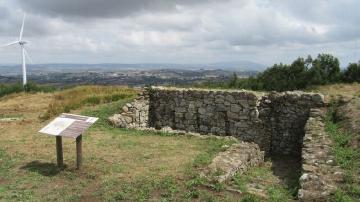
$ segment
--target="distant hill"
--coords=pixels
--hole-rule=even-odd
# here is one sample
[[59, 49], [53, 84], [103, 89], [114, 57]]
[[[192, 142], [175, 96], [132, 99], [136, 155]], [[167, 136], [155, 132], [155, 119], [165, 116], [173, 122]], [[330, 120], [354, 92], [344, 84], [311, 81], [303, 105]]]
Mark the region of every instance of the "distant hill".
[[[252, 71], [259, 72], [264, 70], [266, 66], [261, 64], [249, 61], [229, 61], [205, 64], [182, 64], [160, 63], [119, 64], [115, 63], [88, 64], [74, 64], [70, 63], [48, 64], [29, 64], [27, 65], [29, 73], [78, 73], [88, 71], [109, 72], [113, 71], [130, 70], [153, 70], [158, 69], [197, 70], [215, 70], [217, 69], [229, 71]], [[21, 65], [0, 65], [0, 75], [17, 75], [21, 74]]]
[[241, 61], [234, 61], [220, 62], [209, 64], [210, 67], [212, 67], [227, 70], [247, 71], [251, 70], [252, 71], [258, 71], [258, 72], [262, 71], [266, 69], [266, 66], [262, 64], [250, 61], [243, 60]]

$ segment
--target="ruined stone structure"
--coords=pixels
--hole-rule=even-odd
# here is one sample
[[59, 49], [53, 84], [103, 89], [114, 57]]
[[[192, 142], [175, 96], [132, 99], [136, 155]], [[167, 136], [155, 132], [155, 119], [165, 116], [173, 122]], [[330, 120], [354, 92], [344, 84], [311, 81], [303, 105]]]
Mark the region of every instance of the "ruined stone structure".
[[[314, 93], [306, 93], [298, 91], [290, 92], [274, 92], [264, 93], [240, 90], [221, 90], [187, 89], [152, 87], [143, 92], [134, 102], [126, 105], [121, 114], [116, 114], [108, 119], [116, 126], [134, 128], [147, 128], [172, 130], [199, 133], [205, 135], [231, 136], [241, 141], [255, 143], [259, 146], [260, 150], [243, 142], [238, 148], [243, 147], [250, 155], [237, 155], [234, 149], [221, 153], [217, 159], [225, 159], [220, 169], [226, 171], [222, 179], [232, 175], [235, 171], [246, 170], [248, 166], [256, 165], [262, 161], [262, 150], [267, 156], [292, 155], [298, 158], [302, 157], [302, 175], [300, 179], [300, 188], [298, 198], [304, 201], [311, 200], [321, 200], [330, 196], [335, 189], [335, 184], [342, 179], [342, 173], [335, 164], [330, 152], [330, 140], [325, 134], [321, 108], [325, 105], [323, 95]], [[211, 163], [217, 168], [218, 162]], [[251, 163], [244, 163], [247, 159]], [[235, 158], [228, 158], [230, 156]]]
[[122, 107], [122, 113], [120, 114], [115, 114], [111, 117], [109, 117], [109, 120], [114, 126], [124, 128], [145, 128], [149, 126], [148, 123], [149, 104], [149, 100], [148, 93], [144, 90], [133, 102], [125, 104], [126, 105]]
[[133, 103], [128, 104], [122, 114], [111, 117], [110, 120], [115, 125], [122, 127], [153, 127], [157, 129], [169, 127], [175, 130], [182, 130], [192, 132], [197, 132], [203, 134], [213, 134], [223, 136], [233, 136], [243, 141], [254, 142], [258, 144], [263, 151], [267, 154], [300, 155], [305, 123], [309, 116], [310, 108], [323, 106], [324, 102], [322, 95], [317, 94], [297, 92], [271, 93], [257, 93], [249, 91], [232, 91], [210, 90], [165, 88], [159, 87], [154, 87], [145, 92]]
[[336, 190], [337, 185], [343, 181], [344, 174], [340, 167], [336, 165], [335, 158], [331, 152], [331, 140], [326, 134], [324, 128], [324, 110], [318, 109], [311, 109], [310, 116], [305, 127], [305, 134], [302, 151], [302, 175], [299, 180], [300, 184], [300, 188], [298, 192], [298, 198], [302, 201], [327, 201], [329, 198]]

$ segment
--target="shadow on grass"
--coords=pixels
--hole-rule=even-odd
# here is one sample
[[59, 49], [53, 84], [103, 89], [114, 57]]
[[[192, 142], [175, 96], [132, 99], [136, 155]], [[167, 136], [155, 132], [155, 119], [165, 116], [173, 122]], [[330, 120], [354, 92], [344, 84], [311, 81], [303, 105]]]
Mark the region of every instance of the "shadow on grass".
[[280, 157], [273, 157], [271, 158], [272, 162], [272, 166], [271, 168], [275, 176], [279, 177], [280, 180], [286, 185], [288, 190], [295, 196], [299, 187], [299, 180], [301, 173], [301, 159], [300, 157], [288, 156], [284, 156]]
[[36, 172], [44, 176], [54, 176], [56, 175], [66, 168], [66, 166], [59, 168], [56, 164], [52, 163], [45, 163], [37, 161], [33, 161], [28, 163], [24, 166], [20, 168], [26, 170], [33, 172]]

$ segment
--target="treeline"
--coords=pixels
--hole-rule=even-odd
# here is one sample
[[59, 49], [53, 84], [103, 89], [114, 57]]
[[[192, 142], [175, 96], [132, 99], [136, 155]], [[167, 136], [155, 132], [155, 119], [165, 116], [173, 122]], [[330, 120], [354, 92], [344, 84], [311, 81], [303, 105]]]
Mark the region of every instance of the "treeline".
[[238, 78], [235, 73], [228, 82], [218, 83], [213, 83], [209, 82], [201, 85], [214, 88], [214, 87], [237, 88], [256, 90], [277, 91], [282, 91], [304, 89], [310, 86], [336, 83], [343, 82], [349, 83], [354, 82], [360, 82], [360, 62], [356, 63], [350, 63], [345, 70], [341, 70], [340, 67], [339, 60], [335, 57], [329, 54], [319, 54], [314, 60], [310, 55], [305, 59], [300, 57], [291, 63], [290, 65], [286, 64], [275, 64], [256, 76], [247, 78]]

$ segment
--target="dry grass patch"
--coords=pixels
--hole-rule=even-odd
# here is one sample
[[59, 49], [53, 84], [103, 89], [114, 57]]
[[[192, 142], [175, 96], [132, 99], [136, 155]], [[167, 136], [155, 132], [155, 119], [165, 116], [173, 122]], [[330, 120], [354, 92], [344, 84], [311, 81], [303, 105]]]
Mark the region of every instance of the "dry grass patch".
[[116, 86], [80, 86], [73, 88], [69, 89], [55, 93], [52, 101], [51, 101], [45, 114], [41, 115], [43, 119], [48, 119], [61, 113], [65, 112], [69, 112], [76, 109], [88, 104], [93, 105], [112, 102], [126, 98], [132, 97], [136, 95], [137, 91], [133, 88], [129, 88]]
[[331, 99], [336, 99], [340, 97], [344, 97], [346, 99], [350, 99], [355, 95], [360, 95], [360, 84], [356, 83], [352, 83], [354, 84], [340, 84], [324, 85], [318, 86], [308, 89], [308, 91], [318, 92], [323, 94], [325, 97], [327, 101], [331, 101]]
[[21, 116], [25, 116], [25, 118], [30, 119], [34, 119], [38, 117], [39, 116], [39, 112], [45, 112], [46, 109], [49, 103], [52, 98], [52, 94], [46, 93], [27, 94], [23, 93], [18, 93], [20, 94], [14, 94], [7, 96], [4, 97], [0, 99], [0, 116], [6, 117]]

